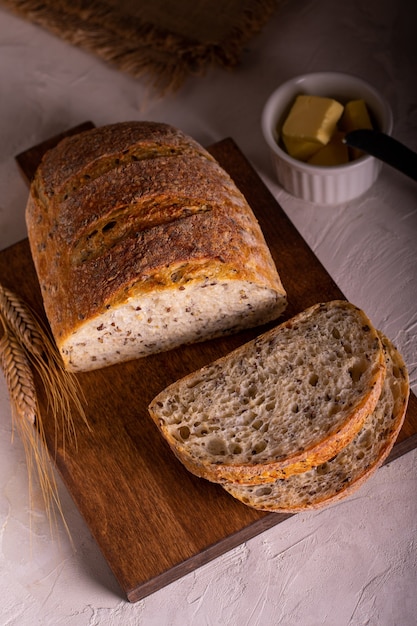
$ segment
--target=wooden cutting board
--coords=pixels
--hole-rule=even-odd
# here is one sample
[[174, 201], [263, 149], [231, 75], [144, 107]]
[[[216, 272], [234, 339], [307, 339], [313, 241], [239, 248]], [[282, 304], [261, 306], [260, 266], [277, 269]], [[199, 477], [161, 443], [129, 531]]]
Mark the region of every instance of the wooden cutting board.
[[[236, 501], [218, 486], [197, 478], [187, 472], [171, 453], [147, 413], [148, 402], [166, 385], [236, 347], [258, 334], [264, 327], [234, 336], [183, 348], [129, 363], [79, 375], [79, 379], [87, 399], [86, 409], [91, 431], [79, 419], [76, 424], [78, 448], [68, 442], [64, 451], [60, 431], [55, 454], [55, 429], [44, 402], [41, 407], [50, 453], [55, 455], [58, 470], [128, 600], [135, 602], [254, 536], [286, 519], [287, 515], [257, 512]], [[287, 217], [233, 141], [226, 139], [208, 148], [232, 177], [251, 205], [260, 223], [289, 296], [288, 317], [317, 302], [344, 297], [340, 290]], [[25, 240], [0, 252], [0, 281], [26, 299], [39, 313], [43, 314], [40, 292], [27, 241]], [[389, 460], [396, 458], [417, 445], [417, 400], [412, 394], [403, 430]], [[56, 137], [17, 156], [17, 160], [26, 177], [30, 180], [44, 150], [56, 141]]]

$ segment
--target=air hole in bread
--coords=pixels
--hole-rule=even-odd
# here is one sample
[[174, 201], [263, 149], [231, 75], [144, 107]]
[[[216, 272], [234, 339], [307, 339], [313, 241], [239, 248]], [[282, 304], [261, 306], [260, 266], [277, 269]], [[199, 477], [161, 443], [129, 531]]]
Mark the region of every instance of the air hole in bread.
[[365, 372], [366, 372], [368, 368], [368, 363], [364, 360], [360, 360], [362, 361], [356, 361], [356, 363], [352, 366], [348, 370], [353, 382], [357, 383]]
[[184, 440], [186, 440], [189, 438], [190, 434], [190, 429], [186, 426], [182, 426], [179, 430], [180, 437]]
[[217, 438], [213, 438], [208, 442], [207, 447], [207, 452], [213, 455], [214, 456], [222, 456], [226, 455], [227, 452], [225, 443], [223, 439]]
[[333, 327], [332, 332], [333, 337], [336, 339], [340, 339], [341, 336], [339, 330], [335, 327]]
[[263, 487], [256, 489], [255, 495], [258, 497], [268, 496], [271, 495], [272, 491], [272, 488], [267, 486], [263, 486]]
[[317, 384], [319, 379], [318, 375], [314, 373], [315, 374], [311, 374], [309, 378], [309, 383], [310, 385], [315, 387]]
[[259, 454], [265, 450], [267, 446], [267, 443], [264, 441], [260, 441], [256, 443], [252, 450], [252, 455], [256, 455]]

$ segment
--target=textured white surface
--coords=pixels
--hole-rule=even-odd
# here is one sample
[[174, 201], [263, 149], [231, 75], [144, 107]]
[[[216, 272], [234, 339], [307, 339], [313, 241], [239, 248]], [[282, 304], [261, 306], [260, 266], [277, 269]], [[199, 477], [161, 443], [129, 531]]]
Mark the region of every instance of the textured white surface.
[[[375, 324], [397, 344], [408, 364], [413, 390], [417, 391], [417, 185], [386, 165], [373, 188], [358, 200], [336, 207], [314, 207], [290, 197], [275, 184], [267, 150], [261, 135], [260, 117], [264, 101], [279, 83], [302, 72], [329, 70], [356, 73], [382, 91], [394, 111], [394, 136], [417, 151], [416, 3], [411, 0], [345, 0], [294, 0], [287, 2], [248, 48], [241, 67], [233, 73], [212, 70], [205, 79], [191, 79], [179, 94], [162, 100], [146, 93], [144, 85], [105, 66], [100, 61], [0, 9], [0, 250], [26, 236], [24, 217], [27, 189], [14, 163], [14, 155], [62, 129], [90, 119], [99, 124], [130, 119], [150, 119], [171, 122], [206, 145], [231, 135], [254, 165], [309, 244], [350, 300], [364, 308]], [[33, 495], [32, 529], [29, 525], [27, 473], [22, 445], [16, 436], [12, 443], [10, 411], [5, 384], [0, 378], [0, 626], [166, 626], [276, 626], [415, 626], [417, 619], [417, 452], [413, 451], [380, 470], [354, 497], [321, 512], [297, 515], [136, 604], [125, 603], [113, 577], [64, 487], [60, 488], [62, 502], [75, 544], [71, 546], [60, 524], [52, 539], [36, 483]]]

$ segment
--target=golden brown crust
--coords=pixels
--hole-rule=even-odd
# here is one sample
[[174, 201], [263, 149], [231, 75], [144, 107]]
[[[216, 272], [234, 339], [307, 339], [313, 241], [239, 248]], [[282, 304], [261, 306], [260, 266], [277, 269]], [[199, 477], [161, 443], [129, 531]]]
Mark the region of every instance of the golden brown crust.
[[49, 209], [55, 220], [59, 220], [60, 234], [68, 245], [74, 245], [81, 236], [91, 237], [92, 232], [108, 227], [110, 221], [119, 220], [139, 231], [189, 215], [195, 212], [208, 211], [217, 206], [228, 207], [237, 220], [243, 222], [243, 217], [253, 219], [245, 200], [219, 165], [198, 155], [178, 155], [174, 158], [161, 156], [150, 159], [127, 163], [117, 167], [101, 175], [76, 190], [65, 200], [51, 202]]
[[169, 154], [182, 153], [186, 151], [197, 151], [208, 159], [212, 159], [211, 155], [202, 148], [198, 143], [170, 125], [153, 122], [125, 122], [92, 129], [64, 139], [54, 149], [47, 152], [44, 157], [35, 178], [34, 187], [47, 198], [59, 195], [67, 182], [74, 181], [78, 187], [84, 178], [86, 182], [99, 173], [115, 166], [121, 161], [127, 162], [133, 158], [146, 158], [154, 154]]
[[259, 226], [247, 202], [226, 173], [202, 147], [179, 131], [163, 124], [135, 122], [97, 128], [64, 140], [45, 156], [35, 178], [27, 205], [26, 218], [32, 254], [43, 293], [45, 309], [58, 346], [83, 323], [131, 296], [159, 289], [177, 290], [183, 284], [211, 278], [217, 280], [239, 279], [251, 281], [276, 291], [278, 297], [285, 297], [285, 293]]

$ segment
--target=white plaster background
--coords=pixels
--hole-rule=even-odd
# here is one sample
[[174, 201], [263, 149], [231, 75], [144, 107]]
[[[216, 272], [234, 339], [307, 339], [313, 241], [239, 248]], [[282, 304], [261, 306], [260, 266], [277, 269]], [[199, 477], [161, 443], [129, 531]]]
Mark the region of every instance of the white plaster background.
[[[150, 119], [171, 122], [207, 145], [231, 135], [241, 148], [347, 297], [365, 310], [377, 326], [397, 344], [407, 361], [414, 393], [417, 389], [417, 190], [415, 183], [386, 166], [375, 186], [360, 199], [338, 207], [317, 208], [290, 197], [275, 184], [259, 123], [262, 107], [270, 92], [284, 79], [306, 71], [334, 70], [355, 73], [372, 82], [390, 101], [395, 120], [394, 135], [417, 151], [416, 4], [413, 0], [346, 0], [343, 4], [332, 0], [289, 0], [245, 51], [242, 67], [231, 73], [213, 69], [205, 79], [191, 79], [178, 94], [162, 100], [148, 93], [144, 84], [107, 67], [104, 63], [0, 8], [0, 250], [25, 237], [24, 210], [28, 190], [14, 162], [14, 155], [53, 134], [91, 118], [97, 125], [129, 119]], [[60, 482], [60, 495], [75, 543], [72, 547], [60, 523], [51, 537], [36, 482], [33, 495], [32, 527], [29, 527], [28, 484], [23, 447], [18, 438], [13, 439], [6, 385], [0, 377], [0, 626], [219, 626], [414, 626], [417, 622], [417, 479], [415, 450], [378, 471], [355, 496], [320, 512], [299, 514], [132, 606], [126, 602], [89, 532]]]

